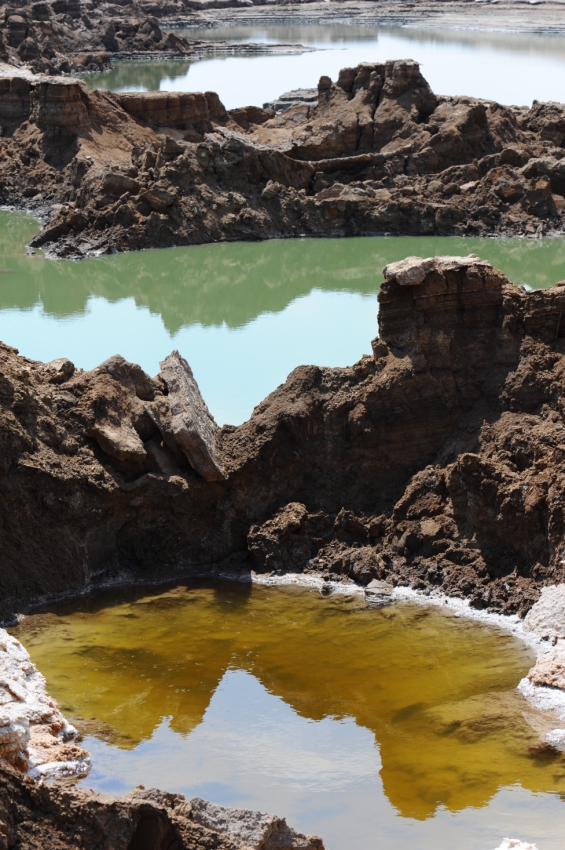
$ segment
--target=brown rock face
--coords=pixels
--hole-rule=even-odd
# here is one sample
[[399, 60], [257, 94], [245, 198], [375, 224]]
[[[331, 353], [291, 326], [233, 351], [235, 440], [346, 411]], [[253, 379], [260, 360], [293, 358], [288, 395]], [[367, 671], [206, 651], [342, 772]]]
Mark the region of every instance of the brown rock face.
[[186, 453], [175, 426], [177, 389], [166, 368], [155, 380], [117, 356], [91, 372], [27, 361], [5, 346], [0, 350], [0, 401], [2, 441], [0, 451], [0, 540], [3, 556], [0, 590], [6, 616], [43, 597], [76, 590], [118, 572], [153, 580], [175, 573], [206, 574], [214, 564], [228, 571], [316, 571], [337, 579], [349, 577], [365, 585], [375, 579], [467, 597], [478, 607], [525, 614], [545, 584], [563, 582], [565, 480], [562, 475], [564, 342], [565, 285], [530, 293], [512, 285], [501, 272], [473, 256], [406, 261], [387, 267], [380, 295], [379, 338], [373, 341], [373, 353], [348, 369], [297, 368], [281, 387], [256, 408], [248, 423], [216, 431], [198, 402], [196, 424], [205, 451], [226, 477], [215, 480]]
[[54, 255], [79, 257], [89, 253], [218, 241], [300, 235], [335, 236], [383, 233], [476, 235], [563, 232], [565, 193], [565, 107], [558, 104], [535, 104], [531, 109], [503, 106], [466, 97], [436, 97], [422, 76], [417, 63], [408, 60], [343, 69], [335, 85], [325, 76], [320, 81], [317, 105], [301, 102], [281, 113], [253, 108], [226, 111], [215, 93], [107, 94], [87, 91], [77, 81], [16, 77], [0, 80], [0, 114], [4, 159], [0, 161], [0, 202], [13, 205], [63, 205], [33, 244]]

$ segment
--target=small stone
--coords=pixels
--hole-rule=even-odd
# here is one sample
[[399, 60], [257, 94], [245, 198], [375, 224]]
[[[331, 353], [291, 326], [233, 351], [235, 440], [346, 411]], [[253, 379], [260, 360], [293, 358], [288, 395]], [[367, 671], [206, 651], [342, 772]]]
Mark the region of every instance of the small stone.
[[48, 382], [54, 384], [60, 384], [68, 380], [74, 374], [75, 368], [74, 364], [68, 359], [63, 357], [53, 360], [45, 366], [46, 373]]

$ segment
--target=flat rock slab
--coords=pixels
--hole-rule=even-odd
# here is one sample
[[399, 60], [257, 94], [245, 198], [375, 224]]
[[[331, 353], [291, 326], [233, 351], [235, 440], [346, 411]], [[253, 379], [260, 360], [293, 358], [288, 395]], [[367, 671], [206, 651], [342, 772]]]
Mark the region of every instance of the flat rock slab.
[[386, 282], [394, 281], [403, 286], [417, 286], [423, 283], [428, 273], [435, 271], [444, 272], [474, 266], [490, 267], [490, 263], [479, 258], [476, 254], [470, 254], [466, 257], [454, 256], [448, 256], [425, 258], [411, 256], [399, 261], [389, 264], [383, 268], [383, 274]]
[[374, 607], [382, 607], [390, 604], [394, 601], [392, 596], [394, 588], [392, 585], [385, 581], [374, 579], [368, 584], [365, 590], [365, 601]]
[[207, 481], [225, 480], [227, 477], [223, 468], [216, 441], [218, 427], [210, 413], [202, 397], [190, 367], [186, 360], [175, 350], [160, 363], [162, 377], [168, 388], [168, 397], [172, 420], [171, 425], [174, 438], [192, 467]]

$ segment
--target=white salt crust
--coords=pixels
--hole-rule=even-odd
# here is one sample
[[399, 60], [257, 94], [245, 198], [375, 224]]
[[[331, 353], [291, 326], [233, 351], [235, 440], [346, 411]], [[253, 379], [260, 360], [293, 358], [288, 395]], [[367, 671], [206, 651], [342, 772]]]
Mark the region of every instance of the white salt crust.
[[[0, 629], [0, 758], [34, 775], [49, 776], [86, 774], [90, 768], [90, 759], [85, 755], [81, 759], [65, 760], [64, 749], [77, 737], [77, 731], [61, 714], [56, 703], [47, 693], [45, 679], [30, 659], [29, 655], [20, 642], [3, 629]], [[45, 761], [45, 752], [50, 752], [51, 759]], [[54, 755], [58, 760], [52, 761]]]

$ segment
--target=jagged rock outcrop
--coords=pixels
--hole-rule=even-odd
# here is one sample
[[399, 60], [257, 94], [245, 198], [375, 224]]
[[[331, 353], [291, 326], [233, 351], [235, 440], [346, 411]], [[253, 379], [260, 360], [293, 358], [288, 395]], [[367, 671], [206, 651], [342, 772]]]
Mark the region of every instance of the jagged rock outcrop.
[[[176, 33], [163, 31], [151, 5], [132, 0], [113, 2], [106, 0], [10, 0], [0, 6], [0, 61], [29, 69], [37, 73], [65, 73], [81, 71], [98, 71], [110, 68], [112, 59], [171, 59], [178, 58], [201, 59], [207, 56], [232, 54], [245, 51], [266, 53], [303, 52], [307, 47], [288, 45], [245, 45], [197, 40], [190, 41]], [[163, 11], [157, 7], [157, 16]]]
[[0, 120], [4, 135], [0, 143], [4, 157], [0, 162], [0, 202], [59, 211], [32, 244], [59, 256], [81, 257], [88, 253], [207, 242], [225, 239], [251, 239], [299, 235], [335, 236], [377, 233], [471, 235], [562, 232], [565, 207], [565, 106], [535, 103], [531, 109], [510, 107], [466, 97], [436, 97], [414, 62], [403, 61], [343, 68], [335, 85], [327, 76], [320, 79], [317, 106], [301, 103], [279, 113], [255, 107], [226, 111], [215, 94], [117, 93], [88, 92], [79, 82], [52, 78], [16, 77], [0, 80]]
[[187, 802], [183, 796], [139, 787], [123, 798], [110, 798], [67, 785], [63, 787], [40, 785], [32, 779], [25, 778], [12, 769], [0, 769], [0, 846], [7, 849], [13, 847], [40, 850], [47, 848], [74, 848], [79, 846], [85, 850], [177, 850], [294, 850], [323, 850], [323, 842], [318, 838], [294, 832], [283, 819], [246, 810], [214, 805], [198, 798]]
[[214, 567], [230, 572], [311, 571], [368, 585], [373, 579], [467, 597], [475, 607], [526, 614], [545, 585], [564, 582], [563, 374], [565, 369], [565, 285], [531, 293], [515, 286], [489, 264], [473, 256], [462, 258], [411, 259], [387, 267], [380, 294], [379, 331], [372, 354], [346, 370], [302, 366], [256, 408], [248, 423], [216, 431], [196, 404], [211, 428], [212, 454], [224, 475], [208, 481], [172, 439], [176, 386], [166, 369], [154, 379], [117, 356], [91, 372], [82, 372], [63, 359], [47, 365], [27, 360], [5, 345], [0, 350], [0, 540], [2, 556], [0, 587], [4, 618], [48, 596], [73, 592], [112, 577], [158, 580], [174, 574], [209, 574]]

